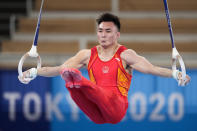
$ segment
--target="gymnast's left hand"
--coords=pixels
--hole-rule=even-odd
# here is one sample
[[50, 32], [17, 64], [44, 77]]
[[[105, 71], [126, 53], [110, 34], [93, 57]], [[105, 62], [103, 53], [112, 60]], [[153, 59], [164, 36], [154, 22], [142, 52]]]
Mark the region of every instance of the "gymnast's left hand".
[[190, 76], [188, 75], [187, 74], [185, 79], [182, 78], [182, 73], [180, 73], [180, 75], [178, 79], [178, 85], [180, 86], [184, 86], [188, 85], [191, 80]]
[[173, 74], [173, 78], [177, 80], [179, 86], [184, 86], [188, 85], [191, 80], [190, 76], [188, 75], [187, 74], [184, 80], [182, 77], [182, 72], [181, 72], [178, 70], [174, 70], [172, 76]]
[[28, 84], [31, 80], [35, 79], [37, 75], [37, 69], [36, 68], [32, 68], [28, 70], [24, 72], [23, 71], [23, 76], [18, 76], [19, 81], [24, 84]]

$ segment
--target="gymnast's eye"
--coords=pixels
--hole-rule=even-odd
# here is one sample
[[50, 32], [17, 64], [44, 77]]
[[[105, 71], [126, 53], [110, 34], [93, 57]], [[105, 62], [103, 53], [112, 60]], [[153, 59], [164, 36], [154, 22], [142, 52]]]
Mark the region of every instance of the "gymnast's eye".
[[100, 33], [104, 30], [99, 29], [98, 32], [100, 32]]
[[109, 33], [111, 32], [111, 29], [107, 29], [106, 32]]

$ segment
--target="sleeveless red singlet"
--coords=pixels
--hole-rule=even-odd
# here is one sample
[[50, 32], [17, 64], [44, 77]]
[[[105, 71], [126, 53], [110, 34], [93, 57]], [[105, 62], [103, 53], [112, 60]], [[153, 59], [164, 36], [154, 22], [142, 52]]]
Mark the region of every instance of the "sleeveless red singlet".
[[95, 47], [91, 49], [91, 55], [88, 66], [88, 71], [90, 79], [92, 82], [101, 87], [105, 87], [105, 88], [109, 87], [113, 87], [118, 88], [119, 91], [121, 95], [126, 96], [128, 95], [128, 92], [130, 85], [132, 77], [132, 75], [128, 74], [125, 70], [122, 64], [122, 61], [120, 55], [123, 51], [127, 49], [126, 47], [122, 46], [121, 45], [114, 55], [113, 58], [108, 61], [103, 61], [99, 58], [97, 48]]

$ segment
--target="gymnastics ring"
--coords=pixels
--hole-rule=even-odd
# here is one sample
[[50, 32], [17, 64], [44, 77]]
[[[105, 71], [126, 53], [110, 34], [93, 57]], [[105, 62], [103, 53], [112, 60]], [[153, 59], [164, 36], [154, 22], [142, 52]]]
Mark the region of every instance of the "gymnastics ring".
[[37, 69], [40, 68], [41, 68], [41, 63], [42, 65], [41, 58], [37, 52], [35, 52], [31, 51], [35, 49], [33, 49], [34, 47], [33, 45], [32, 48], [29, 52], [25, 53], [21, 58], [18, 65], [18, 71], [19, 77], [23, 77], [23, 75], [22, 71], [23, 73], [22, 69], [24, 61], [29, 57], [36, 57], [37, 59]]
[[178, 85], [185, 86], [185, 83], [187, 79], [186, 78], [186, 71], [184, 62], [182, 58], [179, 54], [176, 48], [174, 47], [172, 51], [172, 70], [176, 70], [177, 69], [176, 66], [177, 61], [178, 61], [181, 67], [182, 77], [181, 75], [183, 82], [182, 84], [178, 83], [180, 84]]

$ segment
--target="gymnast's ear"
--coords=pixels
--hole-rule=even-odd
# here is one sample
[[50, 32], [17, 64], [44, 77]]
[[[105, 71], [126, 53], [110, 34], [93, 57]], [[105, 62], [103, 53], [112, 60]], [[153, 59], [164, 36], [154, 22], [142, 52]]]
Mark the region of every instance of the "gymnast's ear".
[[120, 36], [120, 32], [117, 32], [117, 40]]

